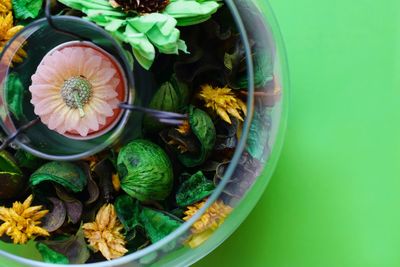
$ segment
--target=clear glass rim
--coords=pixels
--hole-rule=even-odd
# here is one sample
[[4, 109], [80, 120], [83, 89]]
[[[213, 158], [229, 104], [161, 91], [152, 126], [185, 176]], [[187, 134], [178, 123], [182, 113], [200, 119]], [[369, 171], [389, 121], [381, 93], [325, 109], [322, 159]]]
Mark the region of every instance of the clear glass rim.
[[[71, 161], [81, 159], [95, 154], [103, 150], [115, 142], [122, 133], [128, 121], [132, 111], [126, 110], [122, 112], [121, 117], [116, 124], [112, 134], [102, 143], [97, 145], [88, 151], [71, 155], [51, 155], [35, 149], [23, 143], [17, 137], [14, 141], [17, 145], [30, 153], [34, 155], [48, 160], [61, 161]], [[127, 91], [128, 95], [127, 100], [128, 103], [133, 103], [135, 94], [135, 89], [133, 75], [130, 70], [130, 66], [129, 62], [120, 46], [110, 34], [100, 27], [95, 24], [85, 20], [84, 19], [71, 16], [53, 16], [52, 18], [54, 22], [67, 20], [75, 23], [84, 24], [90, 28], [102, 33], [103, 37], [107, 39], [117, 51], [122, 61], [121, 68], [122, 66], [125, 78], [127, 81]], [[13, 43], [16, 40], [25, 33], [34, 28], [48, 21], [45, 17], [30, 24], [15, 35], [7, 44], [0, 54], [0, 61], [1, 61], [6, 51]], [[11, 134], [6, 129], [2, 128], [6, 133]]]
[[[242, 43], [243, 41], [244, 51], [245, 49], [248, 84], [247, 113], [248, 113], [244, 121], [242, 135], [235, 150], [234, 154], [224, 174], [223, 178], [208, 199], [202, 208], [197, 211], [192, 217], [173, 232], [161, 240], [145, 248], [138, 251], [116, 259], [94, 263], [76, 264], [69, 264], [70, 266], [85, 267], [83, 266], [98, 267], [110, 267], [110, 266], [126, 264], [135, 260], [137, 260], [160, 249], [189, 230], [194, 223], [199, 219], [214, 202], [218, 199], [233, 173], [245, 148], [254, 110], [253, 106], [254, 100], [254, 75], [253, 60], [251, 56], [251, 48], [246, 30], [240, 14], [233, 0], [223, 0], [228, 7], [239, 31]], [[33, 266], [46, 267], [62, 267], [66, 265], [47, 263], [25, 258], [0, 250], [0, 255], [4, 256], [17, 262]], [[104, 31], [102, 28], [90, 22], [85, 22], [97, 27]], [[70, 17], [77, 21], [81, 22], [81, 18]], [[29, 26], [34, 26], [38, 21]], [[69, 16], [59, 16], [64, 18]], [[10, 42], [16, 38], [16, 35]], [[56, 15], [53, 19], [57, 19]]]

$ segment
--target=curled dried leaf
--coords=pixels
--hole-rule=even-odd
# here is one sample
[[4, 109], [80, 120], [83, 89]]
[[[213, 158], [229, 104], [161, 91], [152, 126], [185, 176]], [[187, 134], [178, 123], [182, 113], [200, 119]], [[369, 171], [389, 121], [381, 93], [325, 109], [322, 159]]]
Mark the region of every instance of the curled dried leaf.
[[64, 224], [67, 212], [65, 207], [63, 203], [60, 199], [53, 197], [49, 197], [48, 199], [52, 204], [53, 208], [51, 210], [43, 219], [43, 228], [47, 230], [49, 232], [53, 232], [57, 230]]
[[62, 200], [66, 208], [67, 215], [69, 220], [72, 224], [76, 224], [80, 221], [83, 211], [83, 206], [81, 202], [77, 199], [71, 195], [66, 192], [62, 187], [55, 185], [56, 193], [58, 197]]

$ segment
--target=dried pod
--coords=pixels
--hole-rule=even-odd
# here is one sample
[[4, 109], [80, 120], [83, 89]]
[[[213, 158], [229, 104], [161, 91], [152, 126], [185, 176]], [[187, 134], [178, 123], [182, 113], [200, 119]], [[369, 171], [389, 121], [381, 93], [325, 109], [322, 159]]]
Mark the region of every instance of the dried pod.
[[47, 199], [52, 203], [53, 207], [50, 213], [47, 214], [43, 219], [43, 228], [47, 230], [49, 232], [53, 232], [57, 230], [64, 224], [67, 213], [66, 209], [63, 203], [60, 199], [53, 197], [51, 197]]
[[22, 193], [27, 183], [27, 180], [13, 158], [8, 152], [4, 150], [0, 152], [0, 199], [10, 199], [15, 197]]
[[185, 153], [177, 155], [180, 162], [187, 167], [194, 167], [202, 164], [207, 158], [214, 147], [216, 139], [216, 131], [213, 122], [208, 114], [202, 110], [191, 106], [189, 108], [189, 123], [192, 131], [195, 136], [199, 142], [200, 146], [199, 153], [195, 154]]
[[177, 192], [176, 199], [178, 206], [183, 207], [193, 204], [199, 201], [208, 196], [212, 193], [215, 188], [214, 184], [206, 178], [202, 172], [198, 170], [198, 172], [194, 174], [187, 180], [182, 183]]
[[119, 154], [117, 162], [118, 171], [121, 181], [121, 187], [128, 195], [141, 201], [150, 200], [162, 200], [166, 198], [172, 190], [173, 180], [173, 172], [171, 163], [165, 152], [158, 145], [146, 140], [135, 140], [122, 148]]
[[[188, 89], [187, 85], [178, 81], [174, 75], [170, 80], [162, 84], [156, 92], [153, 97], [149, 105], [149, 107], [154, 109], [166, 111], [176, 112], [180, 112], [182, 108], [187, 104], [188, 98]], [[143, 125], [146, 130], [150, 132], [158, 132], [163, 128], [163, 124], [149, 115], [144, 115]]]
[[76, 165], [72, 163], [68, 162], [50, 162], [45, 164], [33, 173], [30, 178], [30, 185], [35, 186], [43, 182], [48, 181], [54, 182], [70, 190], [75, 193], [80, 192], [84, 189], [87, 183], [87, 178], [83, 170]]

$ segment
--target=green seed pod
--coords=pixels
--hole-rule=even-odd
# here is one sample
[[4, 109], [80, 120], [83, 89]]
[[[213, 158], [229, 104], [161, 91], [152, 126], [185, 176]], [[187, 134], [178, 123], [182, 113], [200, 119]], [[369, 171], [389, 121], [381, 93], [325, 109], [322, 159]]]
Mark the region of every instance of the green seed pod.
[[173, 172], [171, 163], [165, 152], [158, 145], [146, 140], [135, 140], [122, 148], [118, 156], [117, 165], [119, 175], [121, 182], [121, 187], [128, 195], [141, 201], [152, 200], [163, 200], [169, 195], [172, 189], [173, 181]]
[[[185, 84], [181, 83], [173, 76], [170, 80], [162, 84], [153, 97], [149, 105], [150, 108], [158, 110], [174, 112], [180, 112], [183, 106], [187, 104], [188, 98], [188, 88]], [[146, 130], [150, 132], [158, 132], [163, 128], [163, 124], [159, 122], [151, 116], [145, 115], [143, 121], [143, 125]]]

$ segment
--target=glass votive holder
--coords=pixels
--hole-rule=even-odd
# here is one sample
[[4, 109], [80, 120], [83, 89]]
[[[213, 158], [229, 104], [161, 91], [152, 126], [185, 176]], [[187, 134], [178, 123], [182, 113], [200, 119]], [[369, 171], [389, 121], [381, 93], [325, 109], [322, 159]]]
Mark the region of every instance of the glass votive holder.
[[[0, 123], [7, 136], [14, 136], [14, 144], [39, 157], [52, 160], [77, 160], [94, 154], [125, 139], [136, 138], [140, 133], [140, 115], [119, 107], [115, 109], [114, 113], [98, 131], [90, 132], [85, 136], [81, 136], [75, 132], [68, 132], [61, 134], [49, 128], [35, 113], [35, 106], [31, 103], [32, 95], [28, 88], [32, 85], [32, 78], [44, 59], [56, 51], [60, 51], [69, 47], [84, 47], [92, 49], [101, 56], [108, 59], [117, 71], [120, 81], [118, 88], [118, 100], [122, 103], [137, 104], [138, 100], [135, 96], [133, 73], [133, 67], [119, 43], [109, 34], [101, 28], [80, 18], [69, 16], [54, 16], [51, 23], [46, 19], [39, 20], [27, 26], [12, 39], [3, 51], [0, 57]], [[22, 89], [19, 93], [10, 84], [10, 76], [18, 76], [22, 85]], [[12, 59], [22, 51], [27, 52], [22, 64], [14, 64]], [[22, 114], [13, 114], [10, 104], [19, 106], [22, 110]], [[35, 119], [39, 123], [32, 123]]]

